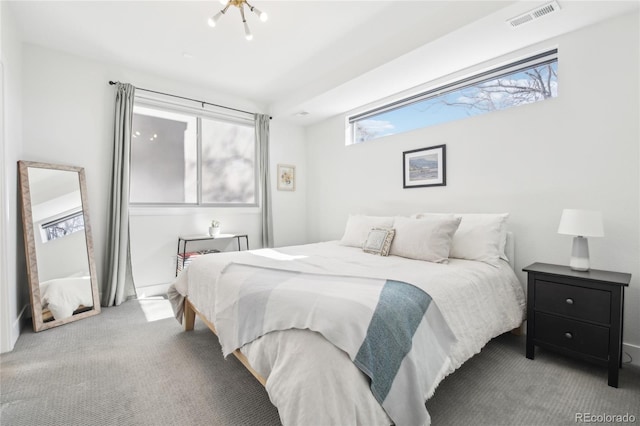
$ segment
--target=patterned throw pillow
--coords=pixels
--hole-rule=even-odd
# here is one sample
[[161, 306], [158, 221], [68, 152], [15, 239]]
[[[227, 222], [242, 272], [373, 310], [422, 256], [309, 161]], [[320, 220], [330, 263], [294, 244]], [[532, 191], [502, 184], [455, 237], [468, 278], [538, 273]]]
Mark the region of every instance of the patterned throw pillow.
[[388, 256], [392, 241], [395, 235], [395, 229], [389, 228], [372, 228], [369, 232], [368, 236], [363, 246], [363, 251], [367, 253], [375, 254], [383, 256]]

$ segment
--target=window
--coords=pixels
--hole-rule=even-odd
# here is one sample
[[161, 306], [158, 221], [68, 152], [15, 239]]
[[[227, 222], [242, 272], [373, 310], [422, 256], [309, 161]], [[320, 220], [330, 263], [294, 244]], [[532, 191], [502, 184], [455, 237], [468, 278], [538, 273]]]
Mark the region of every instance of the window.
[[134, 204], [161, 205], [185, 205], [252, 206], [257, 204], [256, 139], [253, 119], [232, 118], [209, 112], [153, 105], [137, 100], [135, 106], [132, 126], [130, 202]]
[[558, 90], [557, 75], [557, 49], [550, 51], [472, 76], [380, 107], [348, 118], [351, 128], [351, 140], [347, 140], [347, 145], [358, 143], [472, 116], [505, 109], [557, 97]]
[[202, 119], [202, 202], [207, 203], [255, 203], [256, 195], [255, 179], [256, 151], [255, 130], [253, 126], [241, 126], [236, 124], [208, 119]]
[[84, 218], [83, 211], [79, 211], [41, 225], [43, 240], [45, 242], [60, 238], [73, 233], [84, 230]]

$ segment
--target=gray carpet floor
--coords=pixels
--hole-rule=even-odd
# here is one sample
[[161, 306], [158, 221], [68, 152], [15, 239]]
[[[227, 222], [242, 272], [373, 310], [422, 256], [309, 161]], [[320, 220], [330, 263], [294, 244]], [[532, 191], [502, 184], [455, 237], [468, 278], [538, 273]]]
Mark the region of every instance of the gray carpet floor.
[[[115, 308], [106, 308], [100, 315], [38, 333], [26, 329], [19, 339], [13, 352], [0, 355], [0, 422], [2, 426], [23, 425], [280, 425], [277, 410], [271, 404], [264, 388], [232, 357], [224, 361], [216, 337], [198, 320], [194, 332], [184, 333], [174, 318], [166, 318], [167, 302], [163, 300], [133, 300]], [[593, 415], [633, 415], [640, 424], [640, 369], [627, 365], [620, 371], [620, 386], [617, 390], [606, 385], [606, 368], [570, 359], [538, 349], [535, 362], [524, 358], [524, 337], [507, 334], [493, 340], [482, 351], [441, 383], [435, 395], [427, 404], [434, 425], [575, 425], [578, 412]]]

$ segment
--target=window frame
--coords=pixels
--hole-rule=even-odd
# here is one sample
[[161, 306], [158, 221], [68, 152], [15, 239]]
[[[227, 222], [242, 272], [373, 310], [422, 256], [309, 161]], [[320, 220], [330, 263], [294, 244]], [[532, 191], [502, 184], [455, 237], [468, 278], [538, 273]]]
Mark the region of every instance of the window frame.
[[[77, 232], [83, 231], [85, 230], [84, 215], [83, 210], [82, 209], [66, 213], [65, 213], [54, 219], [43, 222], [39, 225], [40, 229], [41, 237], [43, 244], [65, 237]], [[74, 230], [74, 231], [57, 236], [53, 236], [56, 234], [50, 232], [50, 229], [60, 224], [76, 218], [82, 218], [82, 228]]]
[[[261, 198], [260, 187], [260, 175], [259, 152], [257, 140], [255, 136], [255, 117], [250, 113], [218, 111], [205, 108], [204, 102], [200, 108], [137, 94], [134, 101], [134, 110], [137, 106], [186, 115], [190, 115], [196, 119], [196, 155], [197, 191], [196, 202], [171, 203], [167, 202], [136, 202], [129, 200], [129, 204], [133, 209], [140, 208], [185, 208], [189, 209], [200, 208], [238, 208], [243, 209], [259, 207]], [[202, 118], [249, 127], [254, 130], [254, 176], [253, 183], [255, 196], [253, 202], [243, 203], [204, 203], [202, 195]]]
[[[396, 110], [458, 90], [470, 87], [506, 75], [512, 74], [543, 65], [558, 62], [558, 48], [556, 47], [520, 59], [512, 60], [503, 65], [493, 66], [483, 71], [475, 72], [469, 76], [455, 79], [449, 82], [432, 87], [410, 95], [405, 95], [377, 106], [346, 116], [346, 123], [348, 127], [346, 145], [356, 145], [369, 141], [356, 142], [356, 123], [384, 113]], [[413, 130], [416, 130], [431, 126], [430, 124]], [[379, 139], [379, 137], [370, 140]]]

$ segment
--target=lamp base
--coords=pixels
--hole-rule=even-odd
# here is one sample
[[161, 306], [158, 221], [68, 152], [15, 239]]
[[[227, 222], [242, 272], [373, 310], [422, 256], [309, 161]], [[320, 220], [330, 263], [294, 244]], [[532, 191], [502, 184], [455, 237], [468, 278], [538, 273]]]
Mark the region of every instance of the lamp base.
[[572, 270], [579, 271], [588, 271], [590, 267], [588, 244], [587, 238], [580, 236], [576, 236], [573, 240], [572, 252], [569, 265]]

